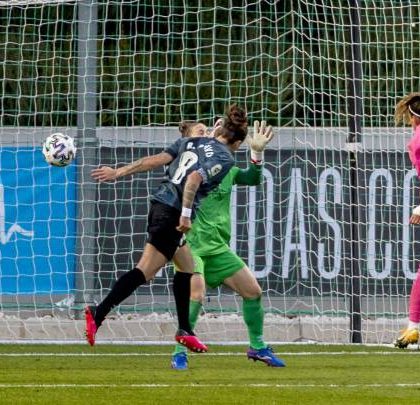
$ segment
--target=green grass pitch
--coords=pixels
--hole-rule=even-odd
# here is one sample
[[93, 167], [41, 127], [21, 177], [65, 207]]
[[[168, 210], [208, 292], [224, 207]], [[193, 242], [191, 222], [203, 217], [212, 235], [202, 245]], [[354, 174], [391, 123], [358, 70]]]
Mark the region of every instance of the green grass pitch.
[[323, 345], [278, 345], [273, 348], [286, 362], [287, 367], [282, 369], [270, 368], [262, 363], [246, 360], [245, 347], [235, 346], [211, 346], [208, 354], [190, 354], [189, 371], [175, 371], [170, 368], [171, 346], [120, 346], [100, 345], [92, 348], [82, 345], [0, 345], [0, 404], [118, 404], [288, 404], [418, 404], [420, 393], [420, 350], [400, 350], [382, 347]]

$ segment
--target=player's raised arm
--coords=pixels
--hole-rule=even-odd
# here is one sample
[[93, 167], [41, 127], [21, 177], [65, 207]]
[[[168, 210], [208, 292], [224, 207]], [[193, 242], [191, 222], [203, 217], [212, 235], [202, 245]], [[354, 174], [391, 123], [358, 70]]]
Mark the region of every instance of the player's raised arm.
[[181, 232], [184, 233], [188, 232], [191, 228], [191, 218], [193, 203], [197, 192], [203, 180], [202, 176], [200, 175], [198, 171], [192, 171], [187, 177], [184, 187], [183, 195], [182, 208], [179, 225], [176, 229]]
[[108, 166], [103, 166], [99, 168], [92, 170], [91, 174], [92, 178], [100, 182], [108, 181], [112, 181], [118, 178], [136, 173], [148, 171], [152, 170], [156, 168], [161, 167], [172, 162], [173, 156], [166, 152], [162, 152], [155, 155], [144, 157], [132, 163], [116, 169], [112, 168]]

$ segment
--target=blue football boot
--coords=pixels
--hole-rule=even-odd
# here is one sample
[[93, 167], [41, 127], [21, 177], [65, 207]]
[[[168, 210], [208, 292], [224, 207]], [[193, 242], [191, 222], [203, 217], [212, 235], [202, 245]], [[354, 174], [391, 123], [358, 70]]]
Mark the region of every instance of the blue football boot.
[[267, 347], [265, 348], [257, 350], [252, 348], [251, 348], [247, 351], [247, 355], [248, 359], [251, 359], [255, 361], [261, 361], [272, 367], [284, 367], [286, 366], [283, 360], [280, 359], [275, 356], [271, 347]]
[[176, 370], [187, 370], [188, 368], [188, 362], [187, 353], [183, 352], [178, 352], [180, 353], [177, 353], [172, 356], [171, 367]]

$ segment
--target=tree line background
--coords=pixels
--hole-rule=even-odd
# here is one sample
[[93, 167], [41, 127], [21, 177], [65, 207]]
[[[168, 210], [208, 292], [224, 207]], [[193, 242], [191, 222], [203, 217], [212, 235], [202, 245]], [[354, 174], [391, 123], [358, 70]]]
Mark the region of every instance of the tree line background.
[[[155, 0], [146, 4], [142, 1], [98, 1], [97, 76], [97, 125], [103, 126], [175, 125], [182, 119], [199, 119], [209, 124], [233, 101], [246, 107], [251, 117], [267, 119], [274, 126], [347, 126], [347, 119], [349, 75], [348, 64], [352, 60], [349, 0], [325, 1], [320, 5], [315, 1], [261, 1], [250, 3], [245, 1], [211, 0], [192, 1], [182, 0]], [[78, 24], [77, 3], [0, 6], [0, 61], [1, 95], [0, 126], [75, 126], [77, 119], [77, 38]], [[418, 68], [420, 53], [420, 5], [412, 6], [410, 1], [373, 1], [360, 1], [363, 85], [363, 126], [391, 126], [395, 102], [405, 93], [420, 90]]]

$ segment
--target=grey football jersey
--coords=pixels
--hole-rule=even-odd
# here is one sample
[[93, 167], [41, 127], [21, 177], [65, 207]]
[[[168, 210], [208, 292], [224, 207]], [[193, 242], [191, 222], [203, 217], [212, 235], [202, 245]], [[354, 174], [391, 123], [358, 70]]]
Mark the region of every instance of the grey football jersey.
[[182, 198], [185, 182], [189, 174], [193, 171], [198, 171], [203, 178], [203, 181], [198, 190], [194, 201], [193, 212], [199, 204], [200, 200], [219, 184], [223, 178], [234, 164], [234, 160], [231, 152], [226, 145], [212, 138], [202, 137], [198, 138], [181, 138], [164, 150], [175, 158], [167, 167], [165, 178], [161, 183], [159, 187], [153, 194], [151, 199], [182, 210]]

